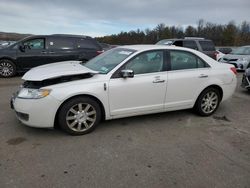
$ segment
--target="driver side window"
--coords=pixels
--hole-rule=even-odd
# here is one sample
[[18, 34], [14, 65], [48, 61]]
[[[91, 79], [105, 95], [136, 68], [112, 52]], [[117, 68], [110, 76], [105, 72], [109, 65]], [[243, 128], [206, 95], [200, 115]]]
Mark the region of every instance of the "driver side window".
[[138, 55], [125, 65], [125, 69], [134, 71], [134, 74], [143, 74], [148, 73], [159, 72], [163, 70], [163, 51], [148, 51], [150, 52], [145, 52]]
[[26, 49], [43, 49], [45, 48], [45, 44], [44, 39], [34, 39], [26, 41], [23, 43], [23, 44]]

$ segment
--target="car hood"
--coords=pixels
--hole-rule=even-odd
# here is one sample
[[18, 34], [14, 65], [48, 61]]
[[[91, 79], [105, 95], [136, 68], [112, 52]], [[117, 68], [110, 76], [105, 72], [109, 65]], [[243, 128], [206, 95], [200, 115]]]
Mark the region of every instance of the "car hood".
[[37, 67], [34, 68], [25, 73], [23, 77], [22, 78], [23, 80], [32, 81], [41, 81], [49, 79], [58, 78], [64, 76], [76, 75], [85, 74], [98, 74], [98, 72], [96, 71], [94, 71], [80, 64], [82, 62], [80, 61], [64, 61], [66, 62], [61, 62], [49, 64]]
[[250, 59], [250, 55], [242, 55], [230, 54], [226, 54], [226, 55], [222, 57], [225, 59], [230, 59], [228, 60], [232, 59], [236, 59], [245, 58]]

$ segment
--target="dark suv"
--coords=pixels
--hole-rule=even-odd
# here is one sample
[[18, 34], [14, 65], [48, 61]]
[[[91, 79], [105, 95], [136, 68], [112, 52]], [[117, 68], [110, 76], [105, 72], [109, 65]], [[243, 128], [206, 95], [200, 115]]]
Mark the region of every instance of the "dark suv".
[[214, 43], [211, 40], [202, 38], [190, 37], [186, 37], [183, 39], [164, 39], [156, 43], [158, 45], [172, 45], [184, 47], [194, 49], [202, 52], [207, 55], [216, 60], [216, 56], [217, 54]]
[[102, 53], [102, 48], [98, 42], [94, 39], [88, 36], [72, 35], [55, 34], [53, 35], [46, 35], [32, 36], [28, 37], [9, 46], [3, 49], [0, 49], [0, 76], [5, 77], [9, 77], [13, 76], [18, 72], [25, 72], [30, 69], [37, 66], [55, 62], [65, 61], [70, 60], [74, 60], [87, 61], [101, 53]]

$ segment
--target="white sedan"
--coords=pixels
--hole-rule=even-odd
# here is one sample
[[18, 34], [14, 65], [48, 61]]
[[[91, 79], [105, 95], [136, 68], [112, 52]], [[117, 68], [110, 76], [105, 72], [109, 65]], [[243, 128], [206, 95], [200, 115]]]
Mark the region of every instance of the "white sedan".
[[93, 131], [102, 119], [107, 120], [124, 117], [146, 114], [193, 108], [202, 116], [208, 116], [214, 113], [221, 102], [231, 97], [235, 90], [237, 81], [236, 78], [236, 70], [233, 65], [225, 64], [221, 64], [207, 56], [195, 50], [185, 48], [170, 46], [146, 45], [134, 45], [119, 47], [108, 51], [98, 56], [84, 64], [78, 61], [72, 61], [55, 63], [34, 68], [27, 72], [23, 77], [24, 82], [19, 91], [12, 97], [11, 102], [12, 107], [15, 111], [18, 119], [28, 126], [50, 128], [58, 124], [62, 129], [70, 134], [75, 135], [85, 134]]

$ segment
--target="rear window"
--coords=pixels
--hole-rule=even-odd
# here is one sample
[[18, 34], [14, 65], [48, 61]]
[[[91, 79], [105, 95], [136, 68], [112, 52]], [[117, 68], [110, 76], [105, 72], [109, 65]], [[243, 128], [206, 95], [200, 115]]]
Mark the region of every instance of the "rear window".
[[172, 45], [173, 44], [173, 40], [162, 40], [156, 43], [158, 45]]
[[48, 45], [50, 49], [74, 49], [74, 42], [73, 38], [50, 38], [48, 42]]
[[215, 47], [212, 41], [199, 41], [200, 44], [203, 51], [215, 51]]
[[84, 38], [80, 38], [82, 39], [78, 39], [76, 43], [77, 43], [77, 48], [93, 49], [101, 50], [100, 49], [100, 47], [95, 40], [86, 39]]

